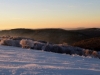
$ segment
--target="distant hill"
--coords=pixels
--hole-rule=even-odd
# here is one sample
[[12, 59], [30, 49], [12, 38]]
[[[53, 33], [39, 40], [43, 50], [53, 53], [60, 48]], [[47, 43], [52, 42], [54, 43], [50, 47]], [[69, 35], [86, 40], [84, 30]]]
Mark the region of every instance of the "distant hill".
[[69, 44], [73, 44], [74, 43], [82, 40], [96, 37], [100, 37], [100, 28], [90, 28], [86, 29], [72, 30], [57, 29], [52, 28], [54, 29], [50, 28], [52, 29], [33, 29], [35, 30], [31, 29], [18, 29], [4, 30], [0, 31], [0, 36], [7, 35], [14, 36], [18, 36], [30, 38], [37, 40], [42, 40], [47, 41], [53, 43], [64, 43], [65, 42]]

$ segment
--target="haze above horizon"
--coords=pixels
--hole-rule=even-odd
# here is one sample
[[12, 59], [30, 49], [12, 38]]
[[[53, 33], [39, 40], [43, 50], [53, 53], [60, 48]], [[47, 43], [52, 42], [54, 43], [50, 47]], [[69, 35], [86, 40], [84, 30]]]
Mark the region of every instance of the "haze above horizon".
[[29, 28], [33, 29], [42, 28], [77, 28], [81, 27], [88, 28], [100, 28], [100, 0], [0, 0], [0, 29], [6, 29], [23, 28]]

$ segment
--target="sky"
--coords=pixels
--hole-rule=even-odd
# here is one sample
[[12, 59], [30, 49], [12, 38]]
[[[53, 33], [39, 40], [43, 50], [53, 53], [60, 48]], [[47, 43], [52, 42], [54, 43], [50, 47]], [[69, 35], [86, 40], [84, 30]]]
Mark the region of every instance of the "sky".
[[0, 29], [6, 29], [23, 28], [29, 28], [33, 29], [42, 28], [78, 28], [82, 27], [87, 28], [91, 28], [93, 27], [100, 28], [100, 0], [0, 0]]

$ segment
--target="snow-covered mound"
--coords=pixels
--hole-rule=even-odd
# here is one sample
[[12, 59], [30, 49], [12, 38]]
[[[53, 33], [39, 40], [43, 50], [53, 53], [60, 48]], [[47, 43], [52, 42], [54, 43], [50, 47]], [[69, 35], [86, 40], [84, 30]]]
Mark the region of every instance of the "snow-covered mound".
[[72, 56], [64, 54], [60, 54], [54, 53], [34, 50], [24, 49], [19, 48], [15, 47], [0, 46], [0, 75], [100, 75], [100, 59], [95, 59], [95, 58], [80, 56], [82, 57], [78, 56]]

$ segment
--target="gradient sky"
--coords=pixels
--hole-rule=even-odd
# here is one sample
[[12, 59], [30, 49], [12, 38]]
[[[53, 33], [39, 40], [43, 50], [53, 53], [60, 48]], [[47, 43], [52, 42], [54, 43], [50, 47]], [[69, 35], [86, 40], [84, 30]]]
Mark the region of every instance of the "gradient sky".
[[99, 27], [100, 29], [100, 0], [0, 0], [0, 29], [4, 29], [21, 28], [29, 28], [33, 29], [36, 28], [70, 28], [87, 27]]

